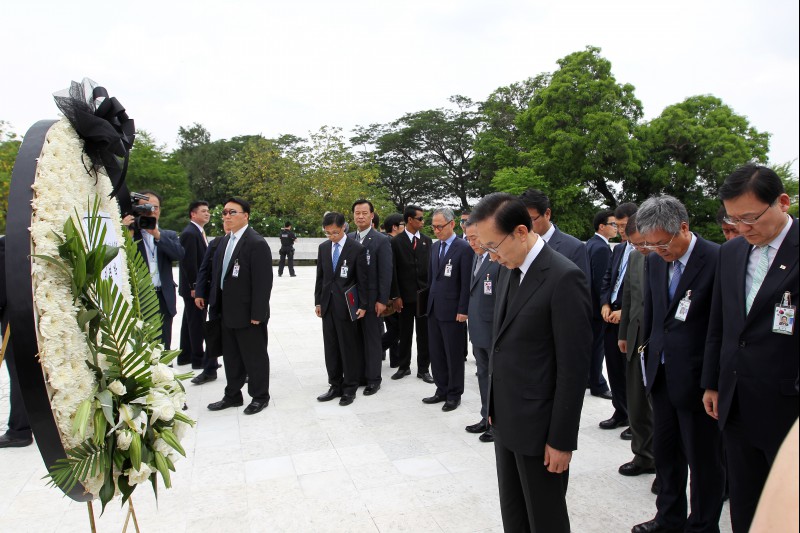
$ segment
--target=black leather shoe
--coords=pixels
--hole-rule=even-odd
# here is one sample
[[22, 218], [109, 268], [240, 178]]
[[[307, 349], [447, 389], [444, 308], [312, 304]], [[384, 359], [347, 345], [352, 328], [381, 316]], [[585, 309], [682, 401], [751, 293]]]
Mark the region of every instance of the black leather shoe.
[[196, 385], [201, 385], [213, 381], [217, 379], [217, 375], [210, 375], [205, 373], [201, 373], [192, 379], [191, 382]]
[[472, 425], [466, 426], [465, 430], [470, 433], [484, 433], [489, 429], [488, 425], [486, 421], [480, 421], [480, 422]]
[[629, 441], [632, 440], [633, 436], [630, 427], [627, 428], [621, 432], [620, 437], [623, 440]]
[[418, 372], [417, 374], [417, 378], [422, 380], [427, 383], [432, 384], [434, 383], [434, 380], [429, 372]]
[[342, 395], [339, 401], [339, 405], [342, 406], [346, 406], [352, 404], [354, 400], [354, 395]]
[[243, 413], [246, 415], [250, 415], [255, 414], [261, 411], [268, 406], [269, 401], [264, 401], [262, 402], [253, 400], [244, 410]]
[[629, 462], [624, 464], [619, 467], [618, 471], [621, 475], [628, 476], [637, 476], [643, 474], [650, 474], [655, 473], [655, 467], [645, 468], [638, 465], [633, 462]]
[[608, 400], [612, 400], [612, 395], [609, 389], [608, 391], [598, 392], [600, 393], [591, 392], [591, 395], [597, 397]]
[[663, 527], [654, 520], [653, 520], [636, 525], [632, 528], [631, 533], [680, 533], [684, 530], [680, 529], [672, 529]]
[[391, 379], [396, 380], [402, 379], [406, 376], [410, 375], [411, 373], [410, 369], [399, 369], [396, 373], [391, 376]]
[[337, 389], [335, 387], [331, 387], [327, 392], [317, 397], [317, 401], [324, 402], [330, 401], [336, 398], [341, 396], [341, 392]]
[[481, 435], [480, 434], [479, 440], [482, 442], [494, 442], [494, 432], [493, 427], [489, 427], [489, 429]]
[[444, 402], [446, 401], [446, 398], [435, 394], [433, 396], [424, 398], [422, 400], [423, 403], [428, 404], [434, 404]]
[[243, 402], [242, 398], [237, 401], [230, 400], [227, 398], [223, 398], [221, 401], [215, 402], [208, 405], [208, 409], [212, 411], [218, 411], [226, 409], [226, 408], [242, 406]]
[[32, 437], [26, 438], [17, 438], [11, 437], [7, 434], [2, 434], [4, 435], [0, 435], [0, 448], [25, 447], [31, 445], [33, 441]]
[[615, 429], [619, 427], [628, 425], [628, 419], [620, 420], [617, 419], [612, 416], [612, 417], [599, 423], [599, 427], [606, 430]]
[[660, 483], [658, 478], [656, 477], [653, 482], [650, 489], [652, 494], [658, 495], [659, 493], [660, 487]]
[[373, 395], [380, 389], [381, 385], [379, 384], [376, 384], [372, 385], [368, 385], [364, 390], [362, 394], [366, 396]]
[[460, 400], [447, 400], [442, 407], [442, 411], [448, 412], [451, 411], [455, 410], [460, 404]]

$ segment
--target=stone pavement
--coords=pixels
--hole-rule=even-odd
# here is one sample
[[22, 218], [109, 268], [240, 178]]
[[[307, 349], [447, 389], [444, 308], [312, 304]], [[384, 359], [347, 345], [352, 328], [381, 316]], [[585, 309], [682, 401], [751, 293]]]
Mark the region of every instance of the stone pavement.
[[[268, 408], [255, 416], [244, 416], [241, 408], [210, 413], [205, 405], [222, 398], [225, 378], [199, 387], [187, 382], [189, 414], [199, 422], [184, 442], [188, 457], [177, 462], [172, 489], [160, 489], [158, 505], [148, 484], [137, 488], [133, 498], [142, 532], [400, 532], [502, 532], [498, 499], [493, 446], [464, 431], [466, 425], [478, 422], [480, 404], [474, 359], [470, 356], [466, 369], [466, 389], [460, 408], [447, 414], [420, 401], [434, 392], [432, 387], [412, 375], [396, 382], [388, 378], [395, 371], [384, 364], [382, 389], [372, 397], [358, 396], [352, 406], [316, 402], [316, 396], [327, 390], [322, 345], [321, 322], [313, 313], [314, 267], [297, 267], [298, 277], [275, 277], [269, 335], [272, 398]], [[619, 465], [632, 459], [628, 442], [619, 439], [620, 430], [604, 431], [596, 425], [612, 413], [610, 402], [586, 395], [577, 450], [572, 461], [568, 503], [574, 533], [625, 533], [635, 524], [655, 516], [655, 497], [649, 491], [653, 475], [627, 478], [616, 473]], [[59, 490], [46, 487], [45, 470], [35, 445], [24, 449], [0, 449], [0, 532], [89, 532], [87, 505], [62, 497]], [[126, 512], [113, 500], [97, 523], [99, 532], [122, 531]], [[5, 367], [0, 374], [0, 432], [5, 430], [8, 412], [8, 377]], [[720, 524], [722, 532], [731, 532], [727, 503]], [[179, 340], [180, 308], [173, 337]]]

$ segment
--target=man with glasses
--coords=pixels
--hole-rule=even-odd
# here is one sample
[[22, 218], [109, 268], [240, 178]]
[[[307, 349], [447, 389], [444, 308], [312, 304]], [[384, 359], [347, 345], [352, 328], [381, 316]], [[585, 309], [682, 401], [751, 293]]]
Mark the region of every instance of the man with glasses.
[[530, 217], [524, 205], [515, 195], [494, 192], [486, 197], [473, 210], [472, 219], [477, 225], [479, 240], [492, 259], [503, 266], [498, 277], [490, 366], [488, 416], [493, 427], [501, 514], [505, 531], [532, 531], [554, 533], [569, 533], [570, 523], [565, 499], [572, 453], [576, 447], [591, 353], [591, 308], [587, 278], [574, 263], [552, 250], [532, 231]]
[[[211, 270], [213, 274], [208, 295], [200, 293], [198, 305], [204, 305], [207, 296], [208, 304], [219, 311], [221, 319], [223, 361], [227, 382], [223, 399], [208, 405], [208, 409], [214, 411], [243, 405], [242, 387], [247, 383], [251, 402], [242, 412], [247, 415], [255, 414], [266, 408], [269, 402], [269, 383], [270, 367], [268, 351], [268, 333], [267, 324], [270, 317], [269, 302], [273, 283], [272, 260], [271, 251], [265, 239], [249, 226], [250, 204], [242, 198], [232, 197], [225, 202], [222, 214], [228, 234], [221, 238], [219, 246], [214, 256]], [[198, 291], [206, 289], [198, 286]]]
[[[734, 532], [748, 532], [766, 479], [780, 446], [798, 415], [798, 392], [797, 385], [799, 344], [795, 313], [800, 283], [798, 271], [798, 221], [787, 214], [791, 202], [778, 175], [767, 167], [748, 163], [726, 178], [718, 193], [726, 211], [725, 222], [736, 227], [743, 238], [733, 239], [722, 246], [718, 263], [703, 370], [702, 386], [706, 389], [703, 400], [707, 414], [717, 420], [722, 431], [728, 459], [731, 522]], [[786, 318], [788, 328], [781, 326], [781, 318]]]
[[[634, 526], [632, 533], [684, 531], [717, 531], [722, 508], [725, 477], [720, 432], [713, 420], [702, 411], [701, 375], [719, 245], [705, 240], [691, 232], [685, 207], [674, 197], [664, 195], [650, 198], [643, 203], [637, 214], [637, 225], [646, 242], [646, 248], [655, 252], [647, 257], [643, 330], [642, 337], [647, 344], [646, 371], [646, 388], [652, 399], [654, 422], [654, 452], [659, 491], [656, 501], [657, 513], [654, 519]], [[687, 519], [686, 487], [690, 469], [691, 511]]]
[[592, 395], [609, 400], [613, 398], [602, 372], [604, 353], [604, 338], [605, 322], [602, 317], [601, 310], [601, 300], [603, 280], [611, 262], [612, 251], [608, 241], [617, 236], [616, 222], [612, 210], [602, 210], [595, 215], [593, 222], [595, 233], [586, 243], [586, 249], [589, 261], [590, 273], [589, 283], [591, 288], [592, 316], [592, 329], [593, 337], [592, 354], [588, 386]]
[[464, 356], [466, 336], [465, 332], [469, 302], [469, 287], [473, 254], [467, 242], [457, 237], [454, 231], [455, 224], [453, 211], [449, 208], [439, 208], [434, 210], [432, 218], [432, 227], [437, 239], [431, 250], [429, 269], [429, 290], [426, 313], [428, 318], [429, 348], [431, 368], [436, 387], [435, 394], [422, 400], [426, 404], [444, 403], [442, 410], [448, 412], [459, 407], [464, 389]]
[[421, 208], [410, 204], [404, 211], [405, 231], [392, 239], [392, 251], [394, 266], [392, 289], [392, 296], [395, 300], [395, 305], [400, 313], [400, 335], [398, 371], [390, 377], [397, 380], [410, 375], [411, 353], [411, 346], [416, 323], [417, 371], [417, 377], [428, 383], [435, 383], [429, 371], [430, 366], [427, 319], [417, 314], [417, 304], [418, 292], [428, 287], [428, 272], [432, 243], [431, 239], [420, 231], [424, 226], [424, 216]]
[[156, 219], [155, 227], [151, 229], [143, 229], [136, 227], [134, 216], [129, 214], [123, 218], [122, 223], [134, 233], [133, 238], [138, 241], [138, 249], [149, 268], [151, 277], [158, 297], [160, 314], [162, 319], [162, 327], [161, 340], [166, 350], [171, 348], [172, 327], [173, 317], [177, 314], [176, 303], [176, 293], [172, 270], [172, 263], [181, 261], [185, 254], [177, 233], [173, 231], [159, 228], [158, 223], [161, 212], [161, 196], [154, 192], [147, 190], [138, 193], [148, 198], [137, 200], [137, 205], [148, 204], [152, 206], [152, 218]]
[[[319, 245], [317, 263], [315, 291], [315, 313], [322, 321], [325, 361], [328, 376], [329, 390], [316, 398], [321, 402], [327, 402], [340, 397], [339, 405], [348, 406], [354, 401], [364, 364], [363, 346], [360, 341], [357, 320], [362, 320], [369, 308], [367, 260], [366, 249], [352, 238], [348, 238], [344, 228], [345, 218], [342, 213], [329, 212], [324, 215], [322, 224], [327, 240]], [[349, 299], [347, 292], [354, 288], [358, 298]], [[357, 306], [354, 318], [350, 311]]]

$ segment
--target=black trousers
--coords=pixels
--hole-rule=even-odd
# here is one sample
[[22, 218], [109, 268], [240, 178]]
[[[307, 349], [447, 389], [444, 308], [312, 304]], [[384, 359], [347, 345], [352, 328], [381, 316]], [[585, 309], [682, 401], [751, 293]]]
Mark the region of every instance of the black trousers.
[[[627, 370], [627, 387], [628, 417], [632, 434], [631, 449], [634, 455], [633, 463], [642, 468], [651, 468], [655, 467], [653, 451], [653, 421], [652, 408], [644, 386], [639, 353], [635, 349], [630, 360], [626, 360]], [[637, 346], [639, 340], [637, 336]]]
[[180, 344], [181, 354], [178, 358], [178, 364], [191, 364], [193, 368], [199, 368], [203, 367], [205, 357], [203, 324], [206, 317], [206, 309], [198, 309], [192, 297], [183, 297], [184, 305], [184, 309], [181, 326], [181, 335]]
[[222, 325], [223, 362], [227, 380], [225, 391], [225, 397], [233, 401], [239, 401], [243, 398], [241, 391], [246, 381], [248, 386], [248, 393], [254, 401], [265, 402], [270, 400], [269, 389], [270, 365], [268, 353], [268, 332], [266, 322], [256, 325], [252, 324], [243, 328], [228, 328]]
[[781, 443], [776, 443], [772, 446], [767, 446], [753, 438], [752, 432], [744, 424], [739, 415], [738, 398], [734, 397], [734, 401], [723, 432], [723, 438], [727, 455], [727, 463], [729, 479], [730, 507], [732, 530], [736, 533], [749, 531], [762, 491], [771, 468], [774, 462]]
[[415, 322], [416, 324], [417, 368], [418, 372], [424, 373], [429, 371], [430, 365], [428, 337], [428, 325], [426, 317], [416, 317], [416, 302], [404, 302], [404, 307], [400, 314], [400, 334], [398, 366], [400, 370], [405, 370], [410, 369], [411, 359], [411, 347], [414, 331]]
[[476, 361], [477, 371], [477, 375], [481, 400], [481, 421], [484, 422], [488, 420], [488, 413], [487, 409], [488, 399], [489, 367], [489, 348], [480, 347], [473, 344], [473, 354]]
[[288, 258], [288, 268], [290, 276], [295, 276], [294, 263], [293, 259], [294, 255], [294, 248], [281, 248], [279, 251], [280, 259], [279, 257], [278, 271], [278, 275], [281, 276], [284, 270], [284, 266]]
[[500, 505], [504, 531], [510, 532], [543, 533], [570, 533], [570, 525], [566, 501], [569, 473], [569, 469], [561, 474], [550, 473], [545, 469], [543, 456], [529, 456], [513, 452], [504, 446], [496, 430], [495, 435], [495, 449]]
[[589, 378], [588, 386], [592, 394], [599, 394], [609, 390], [608, 384], [602, 373], [604, 354], [604, 331], [606, 323], [601, 319], [593, 318], [592, 323], [593, 339]]
[[365, 316], [357, 321], [361, 342], [362, 340], [364, 366], [363, 373], [363, 377], [368, 385], [377, 385], [381, 383], [382, 379], [381, 374], [383, 355], [382, 342], [382, 319], [376, 315], [373, 306], [367, 309]]
[[386, 327], [386, 331], [382, 336], [381, 342], [383, 351], [389, 350], [389, 361], [391, 369], [398, 367], [399, 357], [400, 318], [399, 313], [395, 313], [384, 318], [384, 322]]
[[616, 324], [607, 323], [604, 332], [604, 350], [606, 365], [612, 396], [612, 404], [615, 410], [613, 417], [617, 420], [628, 420], [627, 397], [626, 372], [626, 360], [625, 355], [619, 350], [618, 341], [619, 326]]
[[430, 315], [428, 319], [429, 347], [431, 372], [436, 386], [436, 395], [445, 398], [450, 401], [459, 401], [464, 391], [464, 382], [465, 364], [464, 359], [466, 323], [453, 320], [441, 321]]
[[[721, 434], [716, 421], [705, 413], [698, 395], [696, 408], [675, 407], [669, 396], [668, 384], [663, 367], [658, 372], [651, 390], [654, 420], [654, 450], [656, 470], [660, 488], [656, 501], [657, 511], [656, 520], [663, 528], [699, 532], [718, 533], [720, 516], [722, 511], [725, 476], [722, 454]], [[687, 518], [686, 488], [689, 470], [691, 470], [690, 490], [691, 496], [691, 512]]]
[[[30, 439], [32, 436], [32, 432], [24, 405], [13, 352], [10, 339], [6, 351], [4, 360], [8, 368], [10, 383], [10, 408], [6, 435], [14, 439]], [[3, 324], [3, 334], [5, 334], [5, 324]]]
[[[158, 288], [156, 292], [159, 302], [159, 308], [162, 321], [162, 331], [160, 339], [162, 341], [165, 350], [171, 350], [171, 345], [172, 329], [173, 317], [170, 313], [164, 298], [163, 292]], [[175, 290], [172, 288], [168, 290]]]
[[363, 366], [363, 350], [359, 340], [358, 324], [348, 318], [342, 319], [334, 317], [331, 309], [322, 317], [324, 352], [329, 385], [335, 388], [344, 395], [355, 395], [359, 385], [360, 373]]

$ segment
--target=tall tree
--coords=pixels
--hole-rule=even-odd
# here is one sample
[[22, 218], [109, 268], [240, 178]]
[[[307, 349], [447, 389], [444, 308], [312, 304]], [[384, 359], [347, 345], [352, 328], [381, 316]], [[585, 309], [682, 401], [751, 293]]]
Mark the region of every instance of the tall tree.
[[0, 234], [5, 234], [6, 219], [6, 215], [8, 211], [8, 198], [13, 167], [18, 153], [21, 142], [13, 132], [7, 122], [0, 120]]

